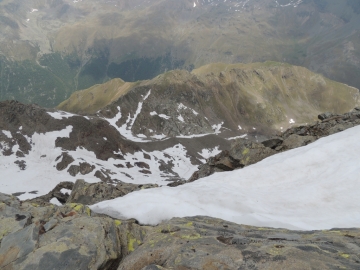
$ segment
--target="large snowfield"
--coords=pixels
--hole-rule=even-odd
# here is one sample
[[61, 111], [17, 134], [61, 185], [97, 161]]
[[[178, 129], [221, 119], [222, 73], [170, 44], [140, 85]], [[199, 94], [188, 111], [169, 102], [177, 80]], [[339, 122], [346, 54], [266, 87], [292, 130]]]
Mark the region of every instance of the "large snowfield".
[[360, 227], [360, 202], [359, 198], [360, 184], [360, 126], [323, 138], [309, 145], [272, 156], [254, 165], [236, 171], [219, 173], [176, 188], [164, 187], [134, 192], [120, 198], [99, 203], [90, 207], [94, 212], [105, 213], [117, 218], [135, 218], [144, 224], [156, 224], [173, 217], [181, 217], [199, 215], [203, 215], [215, 217], [241, 224], [260, 226], [307, 230], [320, 229]]

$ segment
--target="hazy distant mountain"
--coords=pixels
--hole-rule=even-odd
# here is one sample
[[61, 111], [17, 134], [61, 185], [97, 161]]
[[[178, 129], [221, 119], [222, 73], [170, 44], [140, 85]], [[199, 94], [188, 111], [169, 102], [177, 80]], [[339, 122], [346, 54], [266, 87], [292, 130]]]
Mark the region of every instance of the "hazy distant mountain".
[[26, 102], [35, 102], [45, 106], [53, 106], [68, 97], [73, 91], [87, 88], [97, 83], [102, 83], [110, 79], [119, 77], [127, 81], [134, 81], [152, 78], [167, 70], [178, 68], [190, 70], [212, 62], [244, 63], [271, 60], [290, 63], [303, 66], [337, 80], [359, 88], [360, 82], [360, 2], [356, 0], [220, 0], [176, 0], [134, 0], [130, 1], [120, 0], [107, 1], [89, 0], [85, 1], [55, 0], [40, 1], [30, 0], [9, 0], [0, 2], [0, 100], [13, 98]]

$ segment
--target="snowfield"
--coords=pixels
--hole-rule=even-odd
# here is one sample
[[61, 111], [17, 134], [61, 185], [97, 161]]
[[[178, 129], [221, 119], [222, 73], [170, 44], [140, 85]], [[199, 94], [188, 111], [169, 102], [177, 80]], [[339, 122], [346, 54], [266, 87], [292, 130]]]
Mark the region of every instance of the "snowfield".
[[[32, 149], [25, 158], [18, 158], [15, 154], [19, 147], [17, 144], [13, 148], [14, 154], [4, 157], [0, 151], [0, 169], [1, 173], [0, 182], [0, 192], [8, 194], [19, 193], [24, 193], [17, 196], [20, 200], [30, 199], [47, 194], [50, 191], [59, 183], [63, 181], [70, 181], [74, 182], [78, 179], [83, 179], [89, 183], [95, 183], [101, 181], [93, 174], [98, 170], [109, 170], [113, 172], [113, 178], [126, 182], [136, 184], [145, 184], [152, 183], [162, 185], [166, 185], [169, 183], [168, 179], [180, 175], [187, 180], [197, 169], [197, 165], [193, 165], [185, 147], [180, 143], [160, 151], [127, 153], [123, 155], [125, 160], [115, 160], [111, 158], [106, 161], [97, 159], [95, 153], [79, 147], [74, 151], [65, 151], [75, 159], [66, 169], [59, 171], [56, 168], [56, 164], [62, 160], [56, 160], [64, 151], [60, 148], [55, 146], [55, 142], [58, 137], [69, 137], [73, 128], [70, 124], [66, 129], [59, 131], [54, 131], [41, 134], [36, 133], [32, 136], [27, 138], [32, 145]], [[86, 175], [79, 174], [75, 176], [71, 176], [67, 171], [70, 165], [78, 165], [85, 161], [96, 168], [92, 172]], [[148, 163], [151, 176], [140, 172], [142, 169], [136, 166], [129, 168], [125, 167], [126, 162], [133, 164], [135, 161]], [[161, 161], [166, 164], [173, 163], [172, 169], [175, 175], [170, 172], [164, 172], [160, 170]], [[21, 170], [18, 165], [13, 163], [20, 160], [26, 161], [26, 170]], [[4, 130], [0, 130], [7, 138], [12, 138], [11, 132]], [[144, 158], [144, 153], [148, 154], [151, 158], [150, 160]], [[8, 148], [7, 144], [0, 142], [1, 147]], [[115, 166], [120, 163], [124, 165], [124, 168], [119, 168]]]
[[360, 125], [337, 134], [323, 138], [309, 145], [272, 156], [256, 164], [237, 171], [219, 173], [176, 188], [164, 187], [134, 192], [120, 198], [99, 203], [90, 207], [94, 212], [105, 213], [117, 218], [135, 218], [144, 224], [157, 224], [164, 220], [179, 217], [205, 215], [243, 224], [259, 226], [276, 227], [306, 230], [356, 227], [360, 227], [360, 202], [359, 198], [360, 182]]

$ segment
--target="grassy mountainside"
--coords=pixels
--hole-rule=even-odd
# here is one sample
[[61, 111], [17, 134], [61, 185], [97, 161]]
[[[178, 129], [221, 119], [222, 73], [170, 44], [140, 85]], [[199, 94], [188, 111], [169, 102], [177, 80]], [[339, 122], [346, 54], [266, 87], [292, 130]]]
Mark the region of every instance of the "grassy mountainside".
[[[236, 63], [247, 63], [270, 60], [290, 63], [307, 67], [311, 70], [341, 82], [360, 88], [360, 37], [360, 14], [358, 1], [316, 0], [295, 1], [291, 0], [231, 0], [225, 2], [221, 0], [206, 1], [202, 0], [154, 0], [148, 1], [142, 0], [130, 1], [116, 0], [107, 2], [92, 0], [74, 2], [69, 0], [49, 1], [27, 0], [5, 0], [0, 2], [0, 45], [1, 65], [0, 80], [1, 86], [0, 99], [15, 98], [25, 102], [36, 102], [44, 106], [53, 106], [68, 97], [76, 90], [85, 89], [118, 77], [130, 82], [152, 78], [166, 71], [178, 68], [190, 70], [213, 62]], [[41, 70], [40, 74], [33, 72], [22, 72], [26, 70]]]
[[73, 93], [70, 98], [60, 104], [58, 107], [66, 111], [70, 111], [84, 114], [89, 113], [91, 114], [103, 108], [112, 102], [116, 101], [119, 97], [126, 94], [130, 89], [134, 87], [135, 83], [124, 82], [122, 79], [117, 78], [109, 81], [103, 84], [95, 85], [91, 88]]
[[[235, 132], [246, 133], [257, 132], [265, 134], [270, 129], [281, 131], [294, 124], [303, 124], [314, 121], [319, 113], [329, 111], [336, 113], [345, 113], [360, 104], [359, 90], [328, 79], [305, 68], [276, 62], [266, 62], [264, 63], [238, 64], [227, 64], [219, 63], [207, 65], [194, 70], [190, 73], [184, 70], [176, 70], [167, 72], [149, 80], [130, 85], [125, 89], [117, 84], [118, 80], [113, 80], [110, 84], [98, 85], [86, 90], [74, 93], [69, 99], [58, 106], [59, 109], [77, 113], [81, 112], [94, 113], [103, 108], [102, 113], [108, 116], [108, 111], [116, 112], [120, 106], [122, 115], [135, 115], [139, 102], [143, 102], [142, 109], [135, 121], [131, 131], [137, 134], [153, 135], [149, 130], [171, 136], [213, 132], [214, 126], [223, 122], [223, 126]], [[119, 120], [118, 125], [126, 124], [127, 118]], [[147, 99], [143, 100], [144, 94], [151, 93]], [[91, 99], [91, 107], [84, 101]], [[101, 97], [99, 103], [95, 97]], [[159, 118], [160, 113], [165, 116]], [[184, 107], [179, 107], [180, 102]], [[106, 89], [106, 95], [102, 95]]]

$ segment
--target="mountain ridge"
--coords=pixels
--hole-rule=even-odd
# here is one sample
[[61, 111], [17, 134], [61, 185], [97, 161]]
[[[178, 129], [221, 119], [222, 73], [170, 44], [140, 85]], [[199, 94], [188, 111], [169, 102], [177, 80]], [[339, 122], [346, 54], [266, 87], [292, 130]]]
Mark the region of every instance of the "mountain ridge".
[[[66, 101], [63, 102], [56, 108], [75, 113], [99, 113], [105, 116], [114, 117], [117, 111], [123, 115], [134, 115], [139, 102], [142, 102], [142, 107], [133, 124], [132, 129], [133, 134], [143, 134], [148, 137], [154, 136], [148, 130], [152, 130], [158, 135], [177, 136], [215, 132], [214, 128], [220, 124], [220, 128], [227, 128], [235, 134], [241, 135], [257, 131], [264, 134], [274, 131], [283, 131], [294, 123], [303, 124], [315, 121], [318, 114], [324, 111], [330, 111], [334, 113], [343, 113], [359, 105], [359, 90], [327, 79], [304, 68], [276, 62], [246, 64], [224, 64], [220, 63], [207, 65], [194, 70], [190, 73], [183, 70], [170, 71], [160, 75], [151, 80], [137, 82], [131, 85], [127, 92], [116, 100], [112, 96], [108, 96], [107, 107], [93, 106], [98, 101], [94, 99], [89, 102], [81, 102], [95, 96], [99, 96], [108, 83], [75, 93]], [[142, 97], [151, 89], [151, 96], [145, 101], [141, 101]], [[121, 126], [126, 123], [126, 116], [116, 123]], [[120, 94], [113, 89], [109, 89], [108, 93]]]

